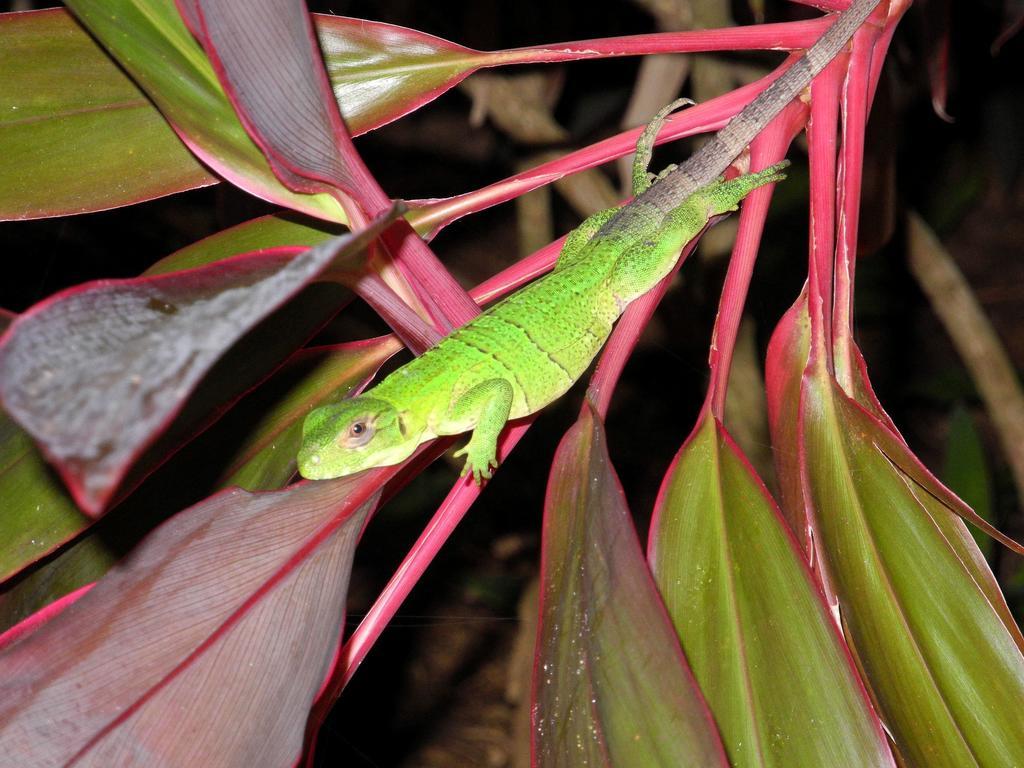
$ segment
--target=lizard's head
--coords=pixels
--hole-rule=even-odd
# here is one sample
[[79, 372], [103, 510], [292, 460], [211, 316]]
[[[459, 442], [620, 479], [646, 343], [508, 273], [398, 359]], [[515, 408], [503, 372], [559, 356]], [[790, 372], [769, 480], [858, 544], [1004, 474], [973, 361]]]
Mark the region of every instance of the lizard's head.
[[303, 425], [303, 436], [297, 460], [300, 474], [307, 479], [329, 479], [351, 474], [365, 469], [399, 463], [413, 453], [419, 442], [420, 431], [410, 431], [402, 415], [389, 403], [370, 397], [358, 397], [318, 408], [308, 414]]

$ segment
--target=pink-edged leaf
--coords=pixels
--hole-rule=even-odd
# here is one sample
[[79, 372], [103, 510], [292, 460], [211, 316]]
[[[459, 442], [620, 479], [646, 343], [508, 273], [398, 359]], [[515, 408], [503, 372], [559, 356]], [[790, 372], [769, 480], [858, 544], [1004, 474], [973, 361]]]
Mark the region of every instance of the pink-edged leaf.
[[202, 39], [203, 35], [203, 29], [198, 0], [174, 0], [176, 6], [181, 16], [183, 21], [193, 36]]
[[[306, 288], [299, 301], [291, 302], [277, 313], [274, 327], [258, 327], [230, 351], [205, 379], [206, 383], [166, 434], [135, 466], [121, 489], [122, 495], [210, 421], [269, 372], [334, 314], [347, 292], [334, 284], [320, 284]], [[8, 543], [0, 552], [0, 582], [22, 569], [81, 532], [92, 522], [81, 511], [28, 435], [3, 413], [0, 417], [0, 499], [0, 539]], [[196, 267], [250, 251], [279, 246], [310, 246], [332, 237], [327, 229], [270, 215], [231, 228], [178, 251], [154, 264], [145, 274], [152, 275]], [[22, 580], [15, 589], [31, 594], [31, 599], [16, 598], [18, 616], [81, 582], [76, 578], [69, 580], [62, 574], [50, 573], [39, 579], [41, 590]], [[82, 572], [85, 580], [95, 580], [111, 563], [111, 554], [101, 545], [91, 556], [81, 552], [62, 571]], [[7, 594], [0, 598], [0, 627], [11, 613]], [[0, 334], [14, 318], [0, 317]], [[87, 560], [95, 560], [95, 568], [88, 566]]]
[[256, 324], [338, 260], [352, 259], [396, 217], [396, 210], [360, 233], [340, 236], [299, 254], [292, 248], [247, 255], [179, 273], [119, 281], [101, 281], [72, 289], [50, 298], [21, 315], [0, 342], [0, 388], [7, 411], [32, 434], [58, 468], [78, 502], [88, 513], [97, 514], [109, 499], [131, 463], [176, 414], [195, 385], [217, 359]]
[[1018, 703], [1024, 699], [1024, 639], [1012, 619], [992, 575], [963, 523], [935, 494], [935, 483], [921, 484], [920, 468], [901, 469], [910, 454], [887, 426], [847, 396], [818, 363], [804, 374], [800, 405], [801, 472], [805, 497], [811, 503], [815, 551], [837, 596], [844, 629], [896, 747], [908, 764], [1002, 766], [1024, 762], [1024, 747]]
[[93, 584], [88, 584], [52, 602], [43, 609], [34, 613], [16, 625], [11, 626], [0, 633], [0, 653], [55, 618], [91, 590]]
[[477, 51], [422, 32], [389, 24], [339, 16], [319, 16], [316, 21], [327, 69], [339, 104], [350, 131], [356, 135], [396, 119], [428, 103], [480, 68], [513, 64], [550, 63], [621, 56], [715, 50], [740, 50], [752, 48], [792, 49], [808, 47], [818, 37], [827, 19], [812, 19], [794, 23], [607, 38], [491, 52]]
[[20, 219], [71, 214], [117, 207], [219, 182], [193, 156], [142, 92], [62, 8], [0, 15], [0, 147], [0, 219]]
[[517, 59], [511, 52], [490, 53], [477, 51], [413, 29], [363, 19], [316, 15], [315, 20], [326, 67], [336, 99], [349, 130], [356, 135], [388, 123], [432, 101], [479, 68]]
[[1019, 631], [986, 559], [976, 545], [976, 538], [970, 535], [962, 521], [969, 522], [985, 534], [1020, 555], [1024, 555], [1024, 546], [999, 531], [935, 477], [913, 453], [880, 405], [869, 380], [865, 363], [858, 347], [853, 345], [852, 351], [856, 364], [854, 381], [857, 386], [853, 398], [846, 403], [850, 421], [858, 431], [872, 434], [875, 446], [904, 477], [918, 501], [930, 509], [929, 513], [937, 526], [941, 528], [949, 545], [956, 550], [965, 567], [972, 571], [972, 579], [987, 595], [990, 603], [1002, 619], [1011, 634], [1018, 635]]
[[776, 506], [747, 461], [720, 423], [707, 410], [674, 461], [660, 490], [649, 542], [649, 557], [656, 582], [678, 632], [684, 652], [719, 727], [732, 766], [895, 766], [886, 738], [819, 589]]
[[294, 192], [278, 181], [260, 150], [247, 135], [219, 84], [210, 62], [183, 22], [172, 0], [69, 0], [68, 5], [78, 19], [118, 62], [153, 102], [185, 143], [200, 160], [220, 176], [253, 194], [278, 204], [327, 220], [345, 222], [347, 217], [336, 199], [326, 194], [303, 194]]
[[[266, 155], [278, 177], [294, 190], [310, 193], [339, 189], [358, 201], [364, 199], [370, 190], [378, 191], [354, 149], [328, 83], [310, 17], [303, 0], [193, 0], [202, 26], [202, 41], [223, 85], [246, 129]], [[380, 207], [362, 206], [372, 213]]]
[[238, 490], [221, 493], [180, 514], [162, 526], [83, 598], [0, 655], [0, 747], [24, 765], [90, 764], [194, 765], [211, 760], [223, 766], [291, 765], [300, 754], [308, 711], [335, 655], [342, 624], [352, 556], [362, 524], [377, 498], [355, 479], [303, 484], [281, 492], [254, 494]]
[[[173, 471], [189, 473], [196, 460], [208, 466], [211, 456], [222, 457], [223, 472], [219, 487], [235, 485], [251, 490], [273, 490], [284, 486], [294, 475], [303, 416], [312, 407], [350, 394], [364, 385], [383, 360], [402, 347], [392, 336], [329, 347], [300, 351], [274, 378], [233, 408], [226, 418], [189, 448]], [[11, 626], [79, 586], [99, 579], [116, 562], [118, 552], [126, 551], [152, 524], [152, 516], [161, 517], [160, 510], [149, 516], [145, 493], [141, 499], [134, 495], [119, 511], [119, 518], [103, 530], [88, 532], [54, 559], [15, 580], [0, 596], [0, 632]], [[81, 533], [92, 520], [81, 514], [65, 491], [64, 505], [77, 516], [69, 524], [51, 534], [48, 526], [59, 526], [60, 518], [47, 505], [31, 507], [33, 499], [47, 499], [36, 487], [28, 489], [23, 498], [5, 484], [6, 478], [0, 473], [0, 492], [9, 503], [0, 508], [0, 532], [11, 520], [10, 546], [0, 552], [0, 563], [6, 557], [12, 560], [10, 571], [20, 570], [38, 557], [38, 542], [62, 543], [62, 539]], [[22, 549], [17, 544], [31, 535], [38, 538]], [[36, 452], [20, 462], [43, 462]], [[63, 492], [59, 479], [51, 472], [50, 483]], [[11, 510], [23, 509], [23, 517], [10, 515]]]
[[142, 275], [148, 276], [159, 275], [201, 267], [246, 253], [288, 246], [311, 247], [318, 245], [334, 236], [341, 235], [348, 231], [343, 227], [284, 213], [259, 217], [220, 231], [176, 251], [152, 264]]
[[[295, 462], [304, 414], [315, 405], [348, 395], [362, 386], [385, 358], [402, 347], [392, 336], [312, 350], [301, 350], [272, 379], [239, 403], [219, 424], [190, 446], [172, 470], [190, 476], [197, 461], [203, 464], [195, 470], [201, 475], [213, 456], [223, 468], [219, 487], [235, 485], [251, 490], [270, 490], [282, 487], [295, 475]], [[117, 553], [127, 551], [152, 525], [153, 517], [161, 519], [167, 510], [151, 510], [146, 501], [153, 493], [130, 497], [107, 527], [87, 532], [52, 560], [21, 576], [0, 594], [0, 632], [78, 587], [101, 578], [117, 560]], [[17, 534], [43, 536], [49, 526], [60, 522], [51, 509], [33, 510], [32, 498], [42, 498], [36, 488], [25, 496], [23, 507], [31, 522], [29, 534], [16, 527]], [[81, 533], [92, 520], [81, 514], [68, 495], [64, 504], [77, 515], [78, 526], [68, 525], [64, 531], [67, 536]], [[11, 566], [18, 571], [35, 558], [37, 547], [33, 547]], [[0, 508], [0, 532], [8, 516], [9, 504]], [[11, 550], [18, 552], [16, 537], [10, 536]], [[49, 482], [64, 489], [55, 474]], [[5, 493], [4, 477], [0, 474], [0, 493]]]
[[[4, 586], [0, 594], [0, 632], [6, 631], [73, 593], [103, 577], [127, 551], [122, 541], [111, 541], [112, 537], [120, 540], [125, 532], [119, 527], [115, 531], [109, 528], [101, 531], [90, 531], [44, 563], [36, 563], [25, 569]], [[143, 533], [133, 530], [125, 539], [137, 541]]]
[[811, 551], [810, 524], [803, 496], [803, 485], [800, 479], [800, 450], [798, 417], [800, 405], [800, 389], [804, 367], [808, 358], [810, 343], [810, 322], [807, 309], [807, 290], [805, 286], [799, 298], [781, 319], [771, 337], [768, 347], [765, 370], [766, 398], [774, 461], [778, 482], [781, 508], [794, 534], [809, 556]]
[[[278, 176], [290, 188], [312, 193], [324, 189], [334, 192], [353, 221], [361, 221], [365, 215], [376, 215], [391, 204], [356, 152], [333, 97], [311, 22], [303, 0], [259, 0], [255, 14], [251, 3], [244, 0], [195, 0], [203, 26], [203, 41], [223, 84], [248, 132], [260, 146]], [[441, 332], [449, 331], [477, 314], [476, 306], [414, 231], [403, 223], [382, 238], [397, 271], [392, 276], [413, 294]]]
[[541, 620], [534, 674], [534, 714], [533, 747], [535, 765], [644, 766], [728, 766], [715, 726], [684, 659], [646, 565], [619, 482], [608, 457], [602, 426], [590, 406], [585, 404], [579, 419], [560, 443], [550, 477], [545, 506], [542, 564]]

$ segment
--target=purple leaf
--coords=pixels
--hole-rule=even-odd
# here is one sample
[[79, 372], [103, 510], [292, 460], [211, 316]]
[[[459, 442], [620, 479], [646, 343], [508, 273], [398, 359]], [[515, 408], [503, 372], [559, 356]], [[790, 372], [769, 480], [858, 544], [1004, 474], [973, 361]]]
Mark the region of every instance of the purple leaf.
[[253, 494], [236, 489], [216, 495], [165, 523], [85, 596], [0, 655], [0, 753], [22, 765], [63, 765], [80, 762], [97, 765], [204, 765], [213, 755], [220, 766], [290, 765], [300, 756], [309, 708], [334, 660], [342, 624], [352, 556], [364, 519], [378, 498], [364, 481], [348, 478], [301, 485], [280, 492]]
[[376, 192], [377, 209], [384, 197], [360, 161], [339, 113], [323, 64], [312, 23], [303, 0], [194, 0], [201, 20], [206, 50], [245, 128], [262, 149], [279, 177], [291, 188], [305, 192], [321, 192], [324, 184], [344, 191], [357, 200], [363, 200], [368, 192]]
[[21, 315], [0, 343], [0, 390], [7, 412], [33, 436], [63, 476], [78, 503], [90, 514], [98, 514], [135, 458], [167, 426], [209, 367], [251, 328], [335, 262], [358, 253], [392, 221], [398, 212], [394, 210], [360, 233], [342, 235], [294, 256], [295, 248], [275, 249], [229, 259], [206, 267], [153, 277], [90, 283], [55, 295]]
[[[351, 221], [361, 221], [365, 213], [373, 215], [385, 209], [391, 202], [359, 157], [343, 122], [329, 82], [311, 20], [303, 0], [196, 0], [203, 26], [204, 45], [225, 90], [248, 133], [261, 148], [280, 180], [297, 191], [320, 192], [327, 187], [345, 192], [358, 203], [358, 211], [343, 197], [338, 197]], [[403, 223], [383, 238], [396, 266], [439, 330], [449, 331], [477, 314], [477, 307], [413, 230]]]

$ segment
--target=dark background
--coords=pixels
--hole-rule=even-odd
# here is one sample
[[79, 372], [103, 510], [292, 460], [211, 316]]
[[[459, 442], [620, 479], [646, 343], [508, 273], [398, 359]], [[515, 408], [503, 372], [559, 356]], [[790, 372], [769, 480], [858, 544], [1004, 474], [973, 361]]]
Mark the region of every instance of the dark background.
[[[1014, 487], [973, 384], [905, 264], [903, 212], [915, 208], [938, 231], [972, 285], [1019, 370], [1024, 360], [1024, 197], [1021, 186], [1024, 41], [1012, 36], [995, 56], [991, 47], [1016, 10], [995, 2], [921, 3], [913, 7], [900, 25], [878, 95], [869, 132], [858, 286], [857, 335], [882, 402], [919, 456], [941, 475], [968, 478], [965, 495], [987, 488], [994, 522], [1018, 539], [1024, 531]], [[543, 492], [553, 450], [580, 407], [578, 389], [544, 414], [490, 486], [366, 662], [319, 737], [321, 765], [386, 766], [521, 765], [528, 663], [514, 649], [529, 646], [532, 613], [529, 590], [536, 573]], [[159, 258], [210, 233], [269, 211], [270, 207], [224, 184], [116, 211], [0, 226], [0, 243], [11, 271], [0, 284], [0, 306], [18, 312], [65, 286], [99, 277], [133, 276]], [[626, 371], [608, 419], [610, 449], [643, 534], [660, 477], [693, 424], [704, 394], [708, 343], [725, 261], [705, 256], [688, 263]], [[439, 197], [471, 190], [514, 173], [539, 148], [524, 146], [490, 123], [472, 127], [468, 93], [457, 88], [418, 112], [356, 141], [385, 190], [397, 197]], [[312, 3], [315, 10], [402, 24], [481, 50], [655, 31], [651, 16], [631, 2], [500, 2], [426, 3], [409, 0], [350, 2]], [[775, 322], [798, 293], [806, 273], [806, 175], [797, 169], [775, 203], [748, 305], [761, 359]], [[349, 617], [356, 623], [451, 484], [453, 469], [441, 461], [379, 514], [358, 551]], [[563, 152], [615, 133], [636, 76], [636, 58], [560, 65], [561, 83], [554, 114], [571, 138], [550, 148]], [[518, 259], [515, 209], [505, 204], [451, 225], [432, 246], [467, 287]], [[990, 559], [1018, 616], [1024, 601], [1019, 559], [990, 547]], [[932, 108], [929, 63], [949, 39], [947, 123]], [[336, 332], [358, 338], [382, 326], [371, 312], [348, 311]], [[579, 214], [556, 194], [552, 199], [556, 234], [576, 226]], [[773, 2], [766, 8], [770, 21], [810, 15], [808, 10]], [[679, 143], [658, 152], [655, 165], [685, 156], [687, 148]], [[968, 459], [963, 445], [976, 437], [982, 449], [980, 462]], [[736, 23], [752, 22], [749, 6], [732, 4]], [[744, 56], [744, 64], [770, 64], [774, 57]], [[508, 74], [554, 71], [549, 69], [508, 70]], [[789, 154], [798, 166], [804, 162], [797, 149]], [[764, 454], [764, 444], [743, 447]]]

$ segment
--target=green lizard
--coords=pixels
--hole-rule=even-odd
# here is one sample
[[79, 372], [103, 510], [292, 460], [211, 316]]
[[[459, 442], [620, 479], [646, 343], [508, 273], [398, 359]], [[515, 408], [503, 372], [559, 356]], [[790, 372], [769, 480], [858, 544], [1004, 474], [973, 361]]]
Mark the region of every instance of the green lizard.
[[835, 56], [880, 0], [856, 0], [806, 53], [686, 162], [652, 180], [647, 168], [657, 130], [675, 103], [659, 113], [639, 138], [633, 175], [634, 201], [591, 216], [568, 236], [553, 271], [490, 308], [360, 396], [313, 410], [306, 418], [297, 464], [302, 477], [322, 480], [403, 461], [421, 444], [437, 437], [472, 431], [469, 443], [455, 454], [467, 456], [462, 475], [471, 472], [478, 483], [496, 467], [497, 440], [507, 421], [534, 413], [565, 393], [584, 372], [606, 340], [616, 319], [631, 302], [655, 286], [673, 268], [681, 248], [701, 231], [712, 217], [734, 211], [750, 190], [782, 179], [784, 163], [727, 181], [719, 177], [759, 131]]

